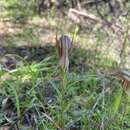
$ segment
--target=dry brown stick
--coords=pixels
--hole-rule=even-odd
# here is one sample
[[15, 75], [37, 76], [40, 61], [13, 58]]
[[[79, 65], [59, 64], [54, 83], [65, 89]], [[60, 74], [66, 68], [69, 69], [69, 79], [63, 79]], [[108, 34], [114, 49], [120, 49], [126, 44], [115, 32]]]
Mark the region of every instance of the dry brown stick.
[[100, 19], [96, 17], [96, 16], [92, 14], [88, 14], [87, 12], [81, 11], [74, 9], [70, 8], [69, 11], [69, 12], [74, 13], [81, 16], [85, 17], [92, 20], [96, 22], [100, 22]]

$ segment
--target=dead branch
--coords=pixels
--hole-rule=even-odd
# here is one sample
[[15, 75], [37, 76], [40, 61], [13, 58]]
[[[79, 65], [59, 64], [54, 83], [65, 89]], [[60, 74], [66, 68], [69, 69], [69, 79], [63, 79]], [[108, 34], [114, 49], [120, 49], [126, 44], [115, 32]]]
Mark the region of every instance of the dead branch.
[[70, 13], [74, 13], [80, 16], [86, 17], [86, 18], [96, 22], [99, 22], [100, 20], [100, 19], [96, 17], [96, 16], [92, 14], [88, 14], [88, 13], [84, 11], [80, 11], [75, 9], [70, 8], [69, 11]]

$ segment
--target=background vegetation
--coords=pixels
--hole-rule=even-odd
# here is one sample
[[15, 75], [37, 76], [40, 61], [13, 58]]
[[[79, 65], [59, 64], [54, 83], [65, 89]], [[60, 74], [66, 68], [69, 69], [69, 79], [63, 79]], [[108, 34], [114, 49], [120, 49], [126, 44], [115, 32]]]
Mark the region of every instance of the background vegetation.
[[[13, 0], [1, 0], [0, 3], [0, 130], [82, 130], [130, 130], [130, 125], [130, 60], [130, 2], [127, 0], [79, 0]], [[65, 72], [59, 68], [57, 54], [55, 48], [55, 39], [56, 33], [60, 36], [65, 33], [72, 38], [74, 35], [73, 50], [70, 56], [70, 63], [69, 72]]]

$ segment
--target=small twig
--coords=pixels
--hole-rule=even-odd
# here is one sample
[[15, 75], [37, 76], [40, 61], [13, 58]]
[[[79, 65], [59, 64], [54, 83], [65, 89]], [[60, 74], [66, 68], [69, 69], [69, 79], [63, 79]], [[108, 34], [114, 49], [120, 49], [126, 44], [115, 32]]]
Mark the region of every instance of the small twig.
[[[95, 0], [86, 0], [88, 1], [84, 1], [81, 3], [84, 7], [84, 5], [88, 5], [95, 4]], [[98, 0], [97, 3], [101, 3], [105, 1], [102, 0]]]
[[43, 115], [55, 125], [55, 127], [59, 129], [59, 130], [63, 130], [51, 117], [45, 113], [42, 113]]

